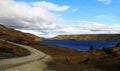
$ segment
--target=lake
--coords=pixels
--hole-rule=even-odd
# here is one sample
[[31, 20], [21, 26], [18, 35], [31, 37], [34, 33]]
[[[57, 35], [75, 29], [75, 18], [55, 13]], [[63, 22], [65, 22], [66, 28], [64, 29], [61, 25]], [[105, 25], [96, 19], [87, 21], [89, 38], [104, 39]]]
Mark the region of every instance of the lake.
[[115, 46], [118, 42], [110, 41], [102, 41], [88, 40], [44, 40], [39, 42], [43, 44], [48, 44], [60, 46], [69, 48], [73, 48], [79, 50], [89, 50], [90, 46], [92, 46], [96, 49], [101, 49], [103, 47], [107, 48], [105, 47], [111, 47]]

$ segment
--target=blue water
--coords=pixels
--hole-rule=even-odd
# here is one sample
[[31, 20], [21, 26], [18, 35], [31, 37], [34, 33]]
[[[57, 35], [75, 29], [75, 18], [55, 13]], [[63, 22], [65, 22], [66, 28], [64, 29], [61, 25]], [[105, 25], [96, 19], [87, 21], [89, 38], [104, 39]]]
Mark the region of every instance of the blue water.
[[40, 43], [45, 44], [50, 44], [64, 47], [77, 49], [78, 50], [89, 50], [89, 49], [91, 45], [96, 49], [101, 49], [103, 47], [111, 47], [115, 46], [118, 42], [108, 41], [100, 41], [86, 40], [42, 40], [44, 41], [40, 41]]

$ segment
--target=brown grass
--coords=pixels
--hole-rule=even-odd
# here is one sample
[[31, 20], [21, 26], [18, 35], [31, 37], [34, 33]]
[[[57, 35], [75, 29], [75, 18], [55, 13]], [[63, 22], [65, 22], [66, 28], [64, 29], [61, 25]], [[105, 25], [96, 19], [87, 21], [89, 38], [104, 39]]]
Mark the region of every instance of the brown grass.
[[[53, 60], [55, 61], [46, 63], [48, 64], [48, 68], [52, 70], [53, 69], [55, 71], [118, 71], [120, 70], [119, 65], [120, 67], [120, 54], [119, 56], [120, 49], [119, 51], [120, 47], [120, 46], [114, 47], [111, 49], [102, 50], [86, 51], [78, 51], [74, 49], [61, 47], [51, 45], [37, 44], [35, 45], [31, 45], [35, 48], [41, 51], [42, 51], [47, 54], [52, 56], [55, 59]], [[110, 50], [113, 52], [108, 54], [107, 51]]]

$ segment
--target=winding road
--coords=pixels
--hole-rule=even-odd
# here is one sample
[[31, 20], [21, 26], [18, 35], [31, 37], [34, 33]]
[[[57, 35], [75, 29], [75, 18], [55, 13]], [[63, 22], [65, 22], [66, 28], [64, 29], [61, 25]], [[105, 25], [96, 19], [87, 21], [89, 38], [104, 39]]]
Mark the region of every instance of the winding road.
[[[15, 69], [13, 68], [21, 65], [28, 64], [35, 61], [40, 60], [41, 60], [47, 57], [47, 55], [42, 52], [31, 47], [19, 44], [14, 43], [12, 42], [8, 42], [8, 43], [18, 46], [22, 48], [24, 48], [30, 51], [32, 53], [30, 55], [22, 57], [14, 58], [8, 59], [4, 59], [0, 60], [0, 71], [12, 71], [10, 70], [8, 69], [11, 68]], [[18, 70], [21, 71], [25, 71], [23, 70]]]

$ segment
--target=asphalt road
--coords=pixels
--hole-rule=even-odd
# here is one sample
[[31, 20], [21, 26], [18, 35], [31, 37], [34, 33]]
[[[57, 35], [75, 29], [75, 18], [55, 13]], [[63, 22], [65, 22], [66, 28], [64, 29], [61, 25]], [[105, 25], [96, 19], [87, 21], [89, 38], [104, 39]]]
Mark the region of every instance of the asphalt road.
[[14, 43], [12, 42], [8, 42], [8, 43], [18, 46], [22, 48], [24, 48], [30, 51], [32, 53], [30, 55], [22, 57], [14, 58], [8, 59], [4, 59], [0, 60], [0, 71], [6, 71], [6, 69], [12, 68], [22, 65], [35, 61], [39, 60], [44, 59], [47, 55], [42, 52], [31, 47], [19, 44]]

